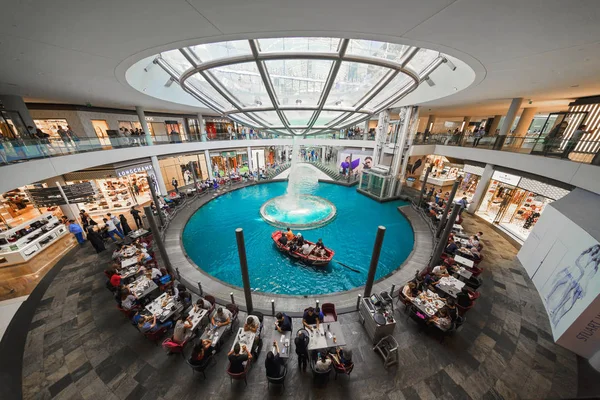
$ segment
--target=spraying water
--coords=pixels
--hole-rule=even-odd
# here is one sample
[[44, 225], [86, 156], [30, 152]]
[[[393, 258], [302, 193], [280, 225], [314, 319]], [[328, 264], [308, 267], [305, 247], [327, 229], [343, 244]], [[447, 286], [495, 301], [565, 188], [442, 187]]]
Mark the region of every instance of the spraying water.
[[285, 195], [274, 198], [263, 204], [260, 210], [262, 217], [268, 222], [280, 228], [291, 227], [298, 229], [307, 229], [326, 224], [334, 218], [336, 213], [336, 208], [331, 202], [319, 197], [307, 194], [313, 191], [318, 185], [318, 178], [313, 168], [299, 163], [300, 155], [300, 144], [295, 136], [293, 141], [291, 166]]

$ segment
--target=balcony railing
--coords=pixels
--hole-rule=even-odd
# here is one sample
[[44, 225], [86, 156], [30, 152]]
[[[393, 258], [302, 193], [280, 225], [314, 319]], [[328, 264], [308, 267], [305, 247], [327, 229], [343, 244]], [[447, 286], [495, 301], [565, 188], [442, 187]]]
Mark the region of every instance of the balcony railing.
[[[120, 137], [90, 138], [78, 138], [74, 140], [65, 140], [58, 138], [50, 138], [40, 139], [34, 138], [20, 139], [12, 139], [0, 138], [0, 165], [15, 163], [31, 160], [95, 151], [144, 146], [148, 145], [145, 136]], [[244, 135], [218, 134], [215, 139], [208, 139], [207, 141], [263, 140], [264, 139], [291, 138], [291, 137], [271, 134], [251, 135]], [[154, 145], [181, 143], [201, 142], [200, 137], [196, 135], [185, 138], [179, 135], [165, 135], [161, 136], [153, 136], [152, 141]], [[367, 134], [353, 135], [349, 136], [345, 134], [331, 133], [308, 137], [318, 139], [357, 140], [374, 140], [374, 137]]]
[[485, 149], [494, 149], [504, 151], [536, 155], [555, 158], [559, 158], [576, 162], [596, 165], [600, 165], [600, 141], [596, 140], [584, 140], [572, 141], [562, 138], [551, 138], [527, 136], [519, 136], [507, 135], [504, 139], [500, 136], [486, 136], [479, 138], [472, 136], [467, 136], [443, 134], [434, 134], [426, 136], [420, 134], [413, 143], [414, 145], [424, 144], [434, 144]]

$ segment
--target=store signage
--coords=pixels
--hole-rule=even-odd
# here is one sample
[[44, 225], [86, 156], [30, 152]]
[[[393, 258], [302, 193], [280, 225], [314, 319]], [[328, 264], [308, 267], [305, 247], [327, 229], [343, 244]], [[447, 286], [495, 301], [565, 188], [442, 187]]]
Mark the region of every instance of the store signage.
[[152, 165], [150, 162], [149, 164], [145, 164], [133, 166], [128, 167], [118, 168], [115, 170], [118, 177], [122, 177], [137, 173], [142, 173], [153, 169]]
[[495, 171], [491, 179], [514, 186], [518, 186], [519, 183], [521, 179], [521, 177], [516, 175], [510, 174], [503, 172], [499, 171]]
[[149, 122], [154, 121], [154, 118], [152, 117], [145, 117], [145, 120]]
[[85, 182], [81, 183], [63, 186], [63, 191], [69, 202], [70, 203], [82, 203], [87, 202], [93, 199], [97, 194], [95, 186], [90, 182]]
[[54, 206], [63, 205], [67, 204], [58, 187], [52, 187], [48, 188], [24, 189], [29, 199], [37, 208], [44, 207], [49, 207]]

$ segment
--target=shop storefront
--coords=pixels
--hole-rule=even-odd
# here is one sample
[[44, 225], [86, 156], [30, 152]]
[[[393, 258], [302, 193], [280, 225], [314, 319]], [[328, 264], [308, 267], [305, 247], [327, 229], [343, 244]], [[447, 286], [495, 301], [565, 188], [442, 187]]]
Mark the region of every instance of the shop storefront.
[[179, 186], [185, 186], [193, 184], [193, 177], [191, 167], [195, 171], [197, 179], [205, 180], [209, 177], [204, 153], [199, 154], [185, 155], [165, 158], [159, 160], [161, 172], [167, 190], [174, 190], [172, 183], [174, 177], [177, 181]]
[[471, 201], [475, 193], [478, 184], [484, 171], [484, 167], [476, 165], [465, 163], [462, 169], [462, 180], [458, 188], [457, 196], [463, 197], [467, 197], [468, 200]]
[[205, 118], [205, 129], [209, 140], [228, 140], [237, 138], [234, 125], [232, 121], [227, 119]]
[[533, 179], [500, 171], [495, 171], [480, 205], [476, 213], [489, 222], [497, 225], [521, 241], [525, 241], [529, 235], [531, 229], [535, 224], [548, 204], [568, 194], [569, 190]]
[[[64, 177], [68, 184], [73, 183], [90, 182], [97, 187], [97, 196], [91, 201], [77, 204], [80, 210], [85, 210], [92, 216], [102, 216], [108, 213], [121, 214], [128, 212], [132, 206], [143, 206], [151, 201], [151, 192], [148, 184], [147, 173], [155, 174], [150, 162], [131, 165], [114, 165], [113, 168], [107, 167], [86, 170], [67, 174]], [[101, 221], [95, 217], [96, 222]]]
[[38, 207], [32, 202], [27, 193], [27, 189], [35, 187], [31, 185], [14, 189], [1, 195], [0, 196], [0, 231], [5, 230], [32, 220], [41, 216], [42, 214], [50, 212], [57, 216], [61, 216], [62, 214], [59, 208], [54, 206], [50, 207]]
[[420, 156], [410, 157], [406, 172], [406, 178], [414, 178], [413, 187], [420, 189], [425, 177], [426, 172], [429, 166], [433, 167], [428, 177], [427, 185], [432, 185], [442, 189], [451, 187], [457, 179], [463, 175], [463, 164], [453, 163], [444, 156], [430, 155], [426, 156]]
[[[229, 151], [216, 153], [212, 152], [210, 153], [212, 168], [214, 174], [219, 174], [219, 176], [225, 176], [233, 172], [241, 174], [248, 172], [248, 154], [247, 150], [233, 150]], [[256, 158], [256, 162], [264, 167], [264, 150], [252, 150], [252, 155], [253, 159]]]

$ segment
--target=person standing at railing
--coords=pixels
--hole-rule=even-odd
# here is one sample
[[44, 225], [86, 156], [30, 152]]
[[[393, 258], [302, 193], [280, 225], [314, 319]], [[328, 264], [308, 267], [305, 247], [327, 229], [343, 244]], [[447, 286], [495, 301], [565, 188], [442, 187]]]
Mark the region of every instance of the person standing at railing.
[[565, 149], [562, 155], [562, 158], [568, 158], [569, 154], [575, 149], [578, 143], [582, 137], [586, 133], [586, 125], [580, 125], [580, 126], [572, 135], [568, 140], [567, 145], [566, 143]]
[[58, 125], [57, 128], [57, 132], [63, 142], [65, 146], [65, 148], [69, 147], [74, 148], [74, 145], [69, 136], [68, 132], [60, 125]]
[[476, 129], [474, 133], [474, 138], [473, 147], [477, 147], [484, 133], [484, 128], [478, 128], [480, 129]]

